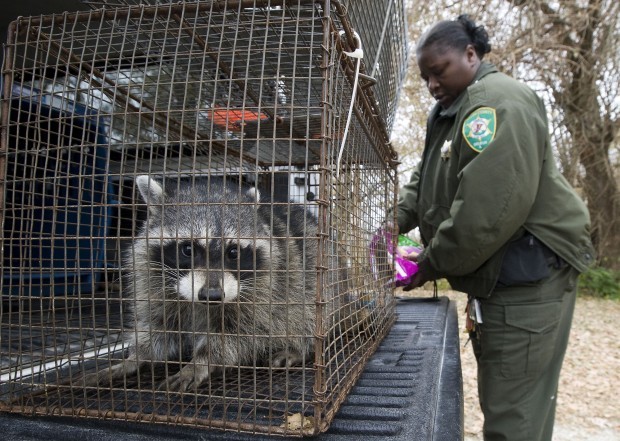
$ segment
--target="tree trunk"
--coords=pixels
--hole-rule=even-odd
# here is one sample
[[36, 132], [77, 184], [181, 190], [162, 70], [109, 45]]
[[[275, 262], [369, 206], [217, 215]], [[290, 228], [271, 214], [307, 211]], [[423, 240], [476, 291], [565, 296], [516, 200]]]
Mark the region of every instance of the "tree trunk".
[[620, 193], [609, 160], [609, 156], [605, 147], [587, 140], [593, 135], [597, 137], [598, 133], [588, 134], [588, 127], [584, 127], [577, 133], [573, 133], [575, 142], [582, 145], [580, 156], [580, 160], [585, 169], [584, 184], [584, 192], [592, 219], [592, 238], [598, 254], [597, 262], [604, 267], [613, 269], [620, 270]]
[[608, 30], [602, 22], [600, 4], [598, 0], [590, 0], [589, 18], [587, 26], [580, 30], [577, 51], [570, 54], [570, 74], [563, 94], [556, 94], [556, 98], [563, 109], [567, 120], [567, 126], [573, 138], [573, 151], [578, 152], [585, 174], [583, 179], [584, 191], [592, 221], [592, 238], [598, 255], [596, 263], [611, 269], [620, 270], [620, 193], [610, 160], [609, 150], [614, 141], [617, 128], [614, 122], [597, 100], [601, 93], [597, 80], [598, 73], [595, 67], [599, 59], [601, 47], [597, 48], [594, 42], [594, 36], [596, 32], [606, 34]]

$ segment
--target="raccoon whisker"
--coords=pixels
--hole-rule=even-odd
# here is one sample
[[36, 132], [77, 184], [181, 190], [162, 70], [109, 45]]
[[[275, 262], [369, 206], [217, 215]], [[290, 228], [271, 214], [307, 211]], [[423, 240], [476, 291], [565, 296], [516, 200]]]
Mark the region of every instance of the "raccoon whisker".
[[163, 277], [178, 278], [180, 277], [181, 272], [179, 269], [170, 267], [162, 266], [152, 266], [148, 268], [147, 274], [148, 273], [150, 277], [146, 280], [152, 281], [157, 280], [161, 280], [163, 285]]

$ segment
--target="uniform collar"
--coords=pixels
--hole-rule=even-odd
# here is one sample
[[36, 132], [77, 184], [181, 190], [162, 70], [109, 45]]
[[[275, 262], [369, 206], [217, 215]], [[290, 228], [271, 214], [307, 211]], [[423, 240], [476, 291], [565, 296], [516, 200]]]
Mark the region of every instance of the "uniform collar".
[[[437, 103], [436, 105], [437, 109], [433, 113], [437, 114], [443, 117], [453, 117], [457, 113], [466, 97], [467, 93], [468, 88], [464, 91], [459, 96], [452, 104], [449, 108], [444, 110]], [[497, 68], [493, 64], [483, 61], [480, 66], [470, 86], [474, 84], [486, 76], [492, 73], [498, 72]]]

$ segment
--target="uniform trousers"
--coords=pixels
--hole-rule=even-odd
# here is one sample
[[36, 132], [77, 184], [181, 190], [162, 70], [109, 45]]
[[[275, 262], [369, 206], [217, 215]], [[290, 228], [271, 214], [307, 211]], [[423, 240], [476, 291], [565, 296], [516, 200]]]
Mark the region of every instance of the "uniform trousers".
[[472, 344], [478, 367], [478, 387], [480, 404], [484, 417], [484, 441], [550, 441], [552, 437], [560, 372], [567, 346], [575, 304], [578, 272], [566, 264], [563, 268], [551, 268], [551, 275], [543, 281], [519, 286], [497, 287], [488, 299], [480, 299], [482, 322], [472, 335]]

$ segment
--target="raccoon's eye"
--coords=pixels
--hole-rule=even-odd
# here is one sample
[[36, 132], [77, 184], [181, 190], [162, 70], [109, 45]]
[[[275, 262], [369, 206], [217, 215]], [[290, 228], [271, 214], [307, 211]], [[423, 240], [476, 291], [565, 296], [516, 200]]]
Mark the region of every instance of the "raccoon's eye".
[[226, 258], [230, 259], [231, 260], [236, 260], [239, 256], [239, 251], [236, 245], [231, 247], [229, 247], [226, 252]]
[[179, 251], [182, 256], [185, 257], [191, 258], [192, 256], [192, 250], [193, 248], [191, 243], [183, 243], [179, 245]]

